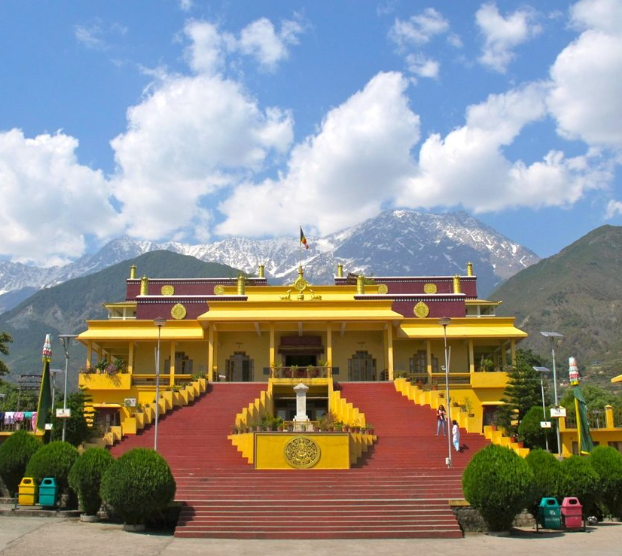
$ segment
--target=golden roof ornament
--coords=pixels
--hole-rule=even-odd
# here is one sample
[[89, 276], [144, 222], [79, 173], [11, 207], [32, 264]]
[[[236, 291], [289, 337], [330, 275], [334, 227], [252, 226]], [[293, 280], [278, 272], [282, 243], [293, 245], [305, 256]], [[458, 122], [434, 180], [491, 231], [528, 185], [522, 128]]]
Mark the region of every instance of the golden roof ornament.
[[298, 300], [305, 300], [305, 290], [310, 294], [309, 298], [318, 300], [321, 299], [321, 295], [316, 295], [309, 285], [304, 276], [303, 266], [298, 266], [298, 277], [284, 295], [280, 296], [280, 299], [286, 300], [290, 300], [291, 296], [292, 290], [296, 290], [298, 292], [296, 296]]

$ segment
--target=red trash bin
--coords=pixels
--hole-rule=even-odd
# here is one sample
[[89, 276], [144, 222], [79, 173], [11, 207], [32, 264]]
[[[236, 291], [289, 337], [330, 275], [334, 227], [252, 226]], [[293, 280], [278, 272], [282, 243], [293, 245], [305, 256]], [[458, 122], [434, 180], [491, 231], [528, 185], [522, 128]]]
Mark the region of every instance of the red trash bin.
[[567, 528], [583, 528], [582, 506], [577, 497], [565, 497], [561, 505], [561, 512], [564, 525]]

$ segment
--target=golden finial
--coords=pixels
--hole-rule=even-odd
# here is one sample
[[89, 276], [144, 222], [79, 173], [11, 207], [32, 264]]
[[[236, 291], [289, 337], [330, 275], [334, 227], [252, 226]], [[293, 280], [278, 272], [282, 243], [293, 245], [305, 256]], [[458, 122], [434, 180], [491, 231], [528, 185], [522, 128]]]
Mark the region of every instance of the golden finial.
[[258, 277], [261, 278], [265, 278], [265, 266], [262, 264], [260, 264], [258, 268]]
[[364, 274], [363, 276], [362, 274], [357, 276], [357, 294], [361, 295], [365, 293], [364, 280]]
[[130, 268], [130, 274], [129, 278], [131, 279], [135, 279], [136, 277], [136, 272], [137, 268], [136, 265], [131, 265]]
[[340, 262], [337, 266], [337, 277], [342, 278], [343, 276], [343, 264], [341, 263]]
[[473, 276], [473, 263], [471, 262], [467, 262], [467, 276]]
[[453, 285], [454, 293], [456, 294], [461, 293], [460, 276], [456, 274], [453, 279]]
[[141, 279], [140, 291], [140, 295], [148, 295], [148, 277], [144, 275]]
[[238, 276], [237, 283], [237, 294], [240, 295], [245, 295], [245, 277], [242, 273]]

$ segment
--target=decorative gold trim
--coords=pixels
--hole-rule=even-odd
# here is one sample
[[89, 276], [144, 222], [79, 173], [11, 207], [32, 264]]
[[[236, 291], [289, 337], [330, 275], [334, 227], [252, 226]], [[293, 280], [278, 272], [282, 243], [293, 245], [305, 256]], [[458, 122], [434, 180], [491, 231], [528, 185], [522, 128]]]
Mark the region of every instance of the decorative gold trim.
[[430, 311], [428, 305], [423, 302], [419, 302], [415, 305], [414, 309], [414, 313], [416, 317], [420, 318], [424, 318], [428, 317]]
[[179, 320], [184, 319], [187, 313], [187, 311], [183, 304], [177, 303], [171, 310], [171, 315], [174, 319]]
[[319, 446], [313, 439], [306, 437], [297, 437], [289, 441], [284, 448], [284, 458], [291, 467], [302, 469], [314, 467], [319, 462], [321, 455], [321, 451]]
[[224, 295], [225, 293], [225, 289], [223, 285], [216, 285], [214, 288], [214, 294], [217, 295]]
[[427, 294], [436, 294], [438, 290], [437, 289], [437, 285], [433, 283], [426, 283], [424, 286], [424, 292]]
[[170, 296], [174, 295], [175, 291], [175, 290], [173, 285], [163, 285], [161, 289], [161, 294], [164, 296]]
[[387, 294], [389, 290], [387, 285], [385, 284], [379, 284], [378, 289], [378, 293], [381, 294]]

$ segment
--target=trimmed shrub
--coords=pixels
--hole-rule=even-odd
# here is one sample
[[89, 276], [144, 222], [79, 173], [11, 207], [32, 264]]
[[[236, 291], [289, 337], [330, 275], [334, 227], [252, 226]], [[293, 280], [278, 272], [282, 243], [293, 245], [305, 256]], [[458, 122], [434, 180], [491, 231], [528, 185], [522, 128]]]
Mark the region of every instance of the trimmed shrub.
[[529, 511], [535, 516], [537, 516], [537, 509], [543, 497], [557, 497], [560, 486], [562, 472], [560, 463], [555, 456], [550, 453], [539, 449], [531, 451], [525, 460], [532, 470], [534, 475], [534, 487], [532, 500], [528, 506]]
[[526, 446], [530, 448], [540, 448], [544, 449], [546, 445], [546, 435], [548, 435], [549, 444], [556, 444], [556, 437], [554, 427], [549, 430], [541, 428], [540, 421], [550, 420], [550, 418], [544, 418], [543, 410], [541, 406], [534, 406], [527, 412], [521, 421], [518, 430], [519, 437], [524, 440]]
[[6, 487], [11, 495], [17, 493], [19, 484], [25, 475], [26, 468], [31, 458], [42, 446], [41, 441], [33, 435], [21, 430], [14, 433], [0, 445], [0, 476]]
[[71, 469], [78, 457], [77, 449], [69, 443], [60, 441], [55, 441], [44, 446], [34, 454], [27, 466], [26, 471], [27, 476], [31, 476], [38, 482], [47, 477], [54, 477], [59, 494], [65, 493], [68, 489], [68, 476]]
[[615, 448], [603, 446], [597, 446], [593, 450], [588, 458], [593, 469], [599, 475], [600, 481], [601, 501], [605, 506], [604, 511], [610, 515], [618, 517], [622, 517], [622, 455]]
[[110, 505], [126, 524], [142, 524], [148, 519], [162, 512], [173, 499], [176, 489], [176, 484], [167, 462], [155, 451], [143, 448], [138, 448], [129, 451], [116, 460], [103, 475], [101, 486], [101, 496], [104, 502]]
[[100, 487], [102, 478], [105, 472], [114, 462], [113, 456], [106, 450], [102, 448], [90, 448], [83, 453], [76, 461], [71, 469], [68, 479], [70, 487], [78, 496], [80, 507], [87, 515], [96, 515], [101, 505]]
[[560, 501], [565, 497], [577, 497], [582, 505], [584, 515], [589, 515], [593, 513], [596, 500], [600, 498], [600, 477], [593, 468], [588, 457], [583, 456], [572, 456], [561, 462], [562, 476], [561, 474], [560, 488], [558, 497]]
[[534, 477], [531, 469], [524, 459], [508, 448], [495, 445], [491, 445], [477, 452], [465, 470], [462, 479], [463, 489], [465, 497], [472, 506], [480, 512], [489, 529], [493, 531], [506, 531], [511, 529], [514, 518], [527, 504], [533, 497], [533, 487]]

